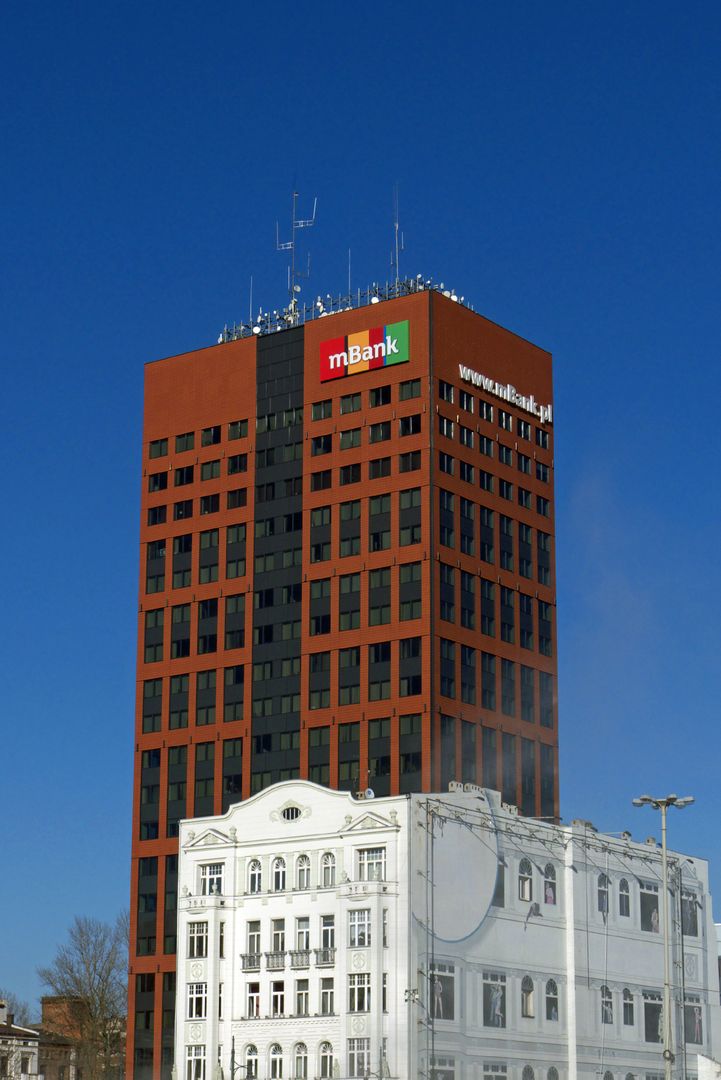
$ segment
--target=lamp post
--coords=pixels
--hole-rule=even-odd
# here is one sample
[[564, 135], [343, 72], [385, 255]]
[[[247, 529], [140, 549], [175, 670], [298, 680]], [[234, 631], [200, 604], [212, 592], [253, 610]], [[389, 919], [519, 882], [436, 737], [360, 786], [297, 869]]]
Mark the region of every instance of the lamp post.
[[665, 797], [653, 797], [649, 795], [643, 795], [632, 800], [634, 806], [639, 807], [649, 805], [661, 811], [662, 831], [662, 862], [664, 962], [663, 1023], [663, 1052], [665, 1080], [672, 1080], [672, 1069], [674, 1058], [672, 1043], [671, 1011], [670, 958], [670, 937], [668, 891], [667, 836], [667, 809], [672, 806], [682, 809], [695, 801], [693, 796], [679, 797], [675, 794], [670, 794]]

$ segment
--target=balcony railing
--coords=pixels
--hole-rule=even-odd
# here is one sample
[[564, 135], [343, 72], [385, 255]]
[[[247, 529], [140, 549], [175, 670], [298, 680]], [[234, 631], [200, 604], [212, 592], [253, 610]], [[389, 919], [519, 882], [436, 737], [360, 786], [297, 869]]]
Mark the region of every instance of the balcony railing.
[[266, 952], [266, 965], [268, 970], [280, 970], [285, 968], [285, 958], [286, 954], [284, 950], [282, 951], [274, 951]]
[[333, 947], [325, 947], [323, 948], [315, 949], [316, 966], [334, 966], [336, 949]]
[[308, 968], [310, 964], [310, 949], [299, 949], [290, 952], [290, 964], [291, 968]]
[[248, 953], [246, 954], [241, 954], [242, 969], [245, 971], [252, 971], [260, 969], [260, 953]]

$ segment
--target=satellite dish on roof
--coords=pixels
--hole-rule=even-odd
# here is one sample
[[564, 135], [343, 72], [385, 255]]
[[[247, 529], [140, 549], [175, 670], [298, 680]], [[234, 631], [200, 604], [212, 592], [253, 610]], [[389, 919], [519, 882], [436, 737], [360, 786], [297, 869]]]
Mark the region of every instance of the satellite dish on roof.
[[372, 788], [369, 787], [365, 789], [364, 795], [365, 799], [372, 799], [376, 796]]

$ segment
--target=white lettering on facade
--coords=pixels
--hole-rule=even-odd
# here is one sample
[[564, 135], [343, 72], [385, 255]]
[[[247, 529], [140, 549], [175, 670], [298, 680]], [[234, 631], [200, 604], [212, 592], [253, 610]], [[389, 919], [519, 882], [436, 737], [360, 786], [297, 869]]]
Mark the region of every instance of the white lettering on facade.
[[467, 382], [497, 397], [530, 413], [539, 419], [540, 423], [553, 424], [553, 408], [552, 404], [542, 405], [537, 403], [533, 395], [528, 397], [523, 395], [510, 383], [502, 384], [462, 364], [459, 364], [459, 372], [461, 380]]
[[385, 341], [363, 347], [359, 345], [352, 345], [345, 351], [328, 355], [330, 371], [344, 367], [348, 367], [360, 362], [399, 354], [398, 339], [387, 334]]

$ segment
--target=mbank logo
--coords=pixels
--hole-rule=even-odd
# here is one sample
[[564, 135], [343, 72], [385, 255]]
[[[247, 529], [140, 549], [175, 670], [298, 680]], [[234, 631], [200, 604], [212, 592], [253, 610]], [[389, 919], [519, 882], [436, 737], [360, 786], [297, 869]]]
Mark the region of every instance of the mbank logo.
[[353, 334], [328, 340], [320, 344], [320, 381], [322, 382], [395, 364], [405, 363], [409, 361], [409, 324], [407, 320], [402, 322], [373, 328]]

